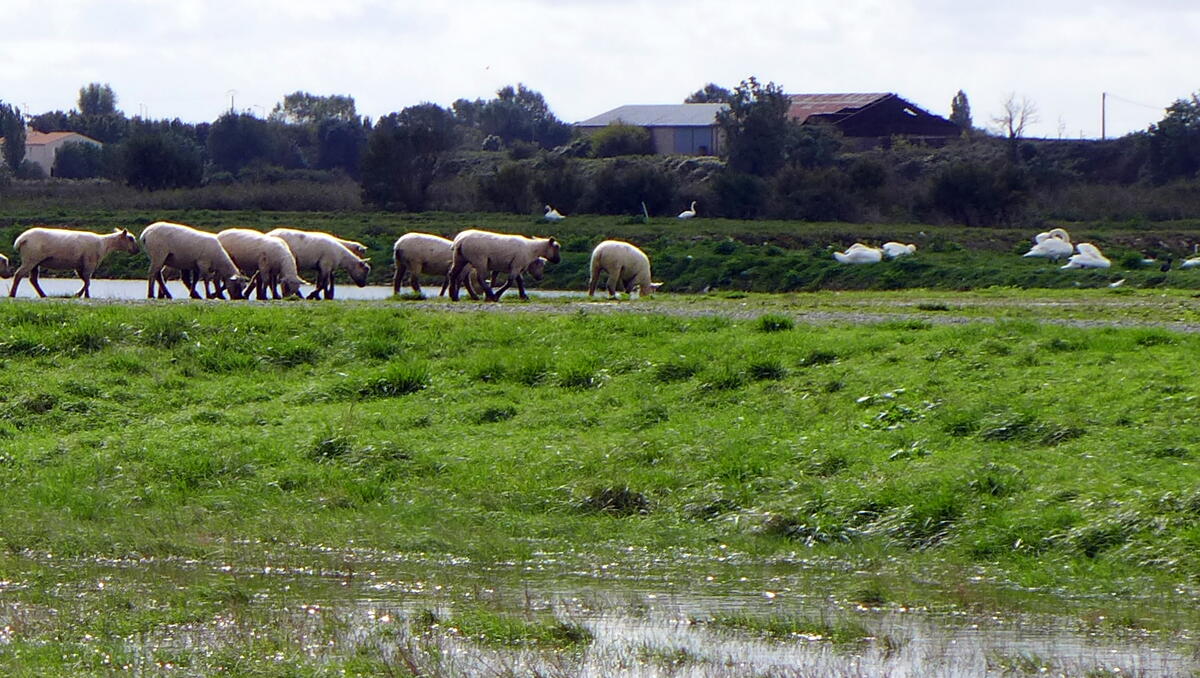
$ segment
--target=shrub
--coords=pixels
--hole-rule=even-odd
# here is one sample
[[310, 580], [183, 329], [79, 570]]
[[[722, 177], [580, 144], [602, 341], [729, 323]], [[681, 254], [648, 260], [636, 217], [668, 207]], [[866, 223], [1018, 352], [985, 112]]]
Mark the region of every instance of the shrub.
[[606, 158], [624, 155], [652, 155], [654, 151], [653, 141], [649, 130], [643, 127], [616, 121], [597, 131], [591, 137], [593, 156], [599, 158]]

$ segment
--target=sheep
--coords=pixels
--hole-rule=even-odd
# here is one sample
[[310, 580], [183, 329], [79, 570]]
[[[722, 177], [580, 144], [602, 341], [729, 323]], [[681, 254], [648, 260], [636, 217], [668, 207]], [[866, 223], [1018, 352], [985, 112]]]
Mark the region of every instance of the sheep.
[[155, 222], [144, 229], [140, 237], [150, 259], [148, 275], [148, 298], [155, 298], [157, 289], [157, 298], [172, 298], [163, 278], [163, 268], [168, 266], [180, 269], [191, 298], [201, 299], [194, 286], [197, 279], [214, 280], [228, 289], [232, 298], [242, 299], [247, 280], [241, 273], [215, 234], [204, 232], [185, 225], [167, 222]]
[[452, 241], [440, 236], [424, 233], [407, 233], [396, 240], [393, 247], [395, 266], [395, 272], [393, 278], [393, 293], [399, 293], [404, 275], [408, 273], [413, 291], [417, 294], [421, 293], [419, 278], [420, 274], [440, 276], [443, 278], [442, 292], [444, 293], [448, 285], [448, 274], [453, 264]]
[[292, 251], [298, 269], [313, 269], [317, 271], [316, 289], [308, 295], [307, 299], [334, 299], [334, 273], [338, 267], [345, 268], [358, 287], [365, 287], [370, 269], [368, 260], [360, 258], [344, 245], [341, 240], [327, 233], [286, 228], [275, 228], [265, 235], [282, 238]]
[[[475, 288], [483, 288], [483, 283], [480, 279], [480, 274], [472, 265], [467, 264], [459, 275], [459, 284], [464, 286], [473, 301], [480, 299]], [[547, 262], [545, 258], [538, 256], [525, 270], [520, 277], [522, 282], [526, 273], [536, 281], [541, 281], [544, 276], [545, 266]], [[511, 284], [512, 277], [508, 275], [507, 269], [494, 269], [485, 273], [490, 277], [491, 283], [494, 287], [498, 274], [503, 273], [507, 276], [506, 284]], [[439, 296], [446, 293], [446, 286], [450, 284], [448, 275]], [[529, 299], [526, 295], [522, 294], [521, 299]], [[473, 279], [474, 285], [470, 284]]]
[[266, 300], [268, 287], [274, 299], [280, 299], [279, 286], [283, 288], [283, 297], [299, 296], [300, 286], [310, 284], [299, 277], [295, 259], [287, 243], [280, 238], [243, 228], [230, 228], [217, 233], [218, 239], [242, 274], [250, 276], [255, 283], [258, 300]]
[[11, 277], [12, 271], [8, 258], [4, 255], [0, 253], [0, 278], [4, 278]]
[[651, 282], [651, 270], [649, 258], [643, 251], [630, 243], [614, 240], [606, 240], [597, 245], [593, 250], [590, 261], [590, 274], [588, 288], [588, 297], [593, 296], [598, 283], [601, 271], [607, 273], [606, 289], [611, 297], [615, 297], [618, 289], [622, 289], [626, 292], [632, 294], [633, 288], [637, 286], [639, 298], [650, 296], [660, 285]]
[[21, 254], [21, 264], [14, 273], [9, 293], [10, 298], [16, 296], [20, 280], [27, 275], [32, 286], [41, 298], [46, 296], [39, 284], [39, 268], [74, 269], [84, 283], [74, 296], [90, 299], [90, 280], [98, 265], [112, 251], [123, 251], [133, 254], [139, 252], [137, 240], [127, 229], [116, 229], [111, 233], [103, 236], [94, 233], [42, 227], [35, 227], [25, 231], [14, 241], [14, 248]]
[[495, 271], [507, 273], [507, 279], [504, 285], [495, 291], [481, 274], [480, 282], [489, 301], [498, 301], [500, 296], [516, 281], [521, 299], [528, 299], [525, 291], [522, 276], [540, 256], [550, 263], [558, 263], [560, 259], [560, 244], [553, 238], [529, 238], [525, 236], [504, 234], [472, 229], [458, 233], [452, 244], [453, 264], [450, 273], [450, 297], [452, 301], [458, 301], [460, 286], [465, 267], [469, 264], [482, 274]]

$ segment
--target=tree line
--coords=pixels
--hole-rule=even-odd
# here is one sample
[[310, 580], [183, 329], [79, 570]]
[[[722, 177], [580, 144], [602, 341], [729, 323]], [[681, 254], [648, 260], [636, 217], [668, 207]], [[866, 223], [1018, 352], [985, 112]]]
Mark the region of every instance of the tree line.
[[23, 158], [25, 126], [38, 131], [76, 131], [104, 144], [68, 144], [58, 152], [52, 174], [63, 179], [100, 178], [146, 191], [297, 182], [354, 187], [363, 206], [396, 211], [450, 210], [537, 213], [545, 203], [567, 212], [663, 214], [697, 199], [703, 216], [844, 221], [912, 221], [994, 225], [1052, 219], [1166, 219], [1197, 214], [1200, 204], [1196, 183], [1200, 169], [1200, 101], [1195, 94], [1175, 102], [1160, 121], [1144, 131], [1106, 142], [1025, 139], [1023, 130], [1037, 112], [1029, 101], [1010, 99], [991, 131], [975, 127], [966, 94], [960, 90], [952, 101], [950, 119], [962, 129], [961, 137], [943, 145], [928, 146], [896, 138], [866, 149], [843, 138], [833, 126], [799, 124], [787, 116], [789, 102], [781, 86], [751, 77], [730, 89], [711, 83], [686, 98], [689, 103], [726, 102], [717, 120], [727, 142], [721, 159], [655, 155], [649, 130], [619, 122], [586, 137], [556, 117], [541, 94], [521, 84], [501, 88], [492, 99], [460, 99], [447, 108], [427, 102], [372, 120], [357, 113], [353, 97], [289, 93], [264, 117], [232, 109], [208, 124], [125, 116], [110, 85], [93, 83], [80, 88], [76, 109], [28, 115], [0, 101], [0, 133], [5, 136], [0, 182], [40, 178], [40, 168]]

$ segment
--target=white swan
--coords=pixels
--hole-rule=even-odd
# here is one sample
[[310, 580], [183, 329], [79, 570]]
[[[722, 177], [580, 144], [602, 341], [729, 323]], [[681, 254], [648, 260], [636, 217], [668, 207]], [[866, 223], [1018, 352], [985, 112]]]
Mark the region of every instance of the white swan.
[[1069, 257], [1067, 264], [1061, 267], [1065, 269], [1084, 268], [1109, 268], [1111, 264], [1110, 260], [1105, 257], [1097, 247], [1090, 243], [1079, 243], [1076, 247], [1078, 253]]
[[883, 255], [883, 250], [867, 246], [861, 243], [856, 243], [842, 252], [834, 252], [833, 256], [838, 263], [849, 264], [861, 264], [878, 263], [882, 261]]
[[1200, 256], [1194, 256], [1196, 255], [1200, 255], [1200, 244], [1195, 244], [1193, 248], [1193, 257], [1187, 259], [1180, 263], [1180, 269], [1200, 267]]
[[678, 219], [688, 219], [692, 218], [696, 216], [696, 201], [692, 201], [691, 205], [689, 210], [685, 210], [678, 215]]
[[884, 253], [890, 260], [898, 257], [912, 255], [916, 249], [916, 244], [905, 244], [897, 242], [888, 242], [883, 244], [882, 249]]
[[567, 218], [548, 204], [544, 206], [546, 211], [543, 218], [548, 221], [560, 221]]
[[1044, 257], [1056, 262], [1061, 258], [1072, 256], [1074, 249], [1065, 229], [1056, 228], [1046, 232], [1037, 234], [1034, 239], [1035, 243], [1031, 249], [1022, 256], [1026, 257]]

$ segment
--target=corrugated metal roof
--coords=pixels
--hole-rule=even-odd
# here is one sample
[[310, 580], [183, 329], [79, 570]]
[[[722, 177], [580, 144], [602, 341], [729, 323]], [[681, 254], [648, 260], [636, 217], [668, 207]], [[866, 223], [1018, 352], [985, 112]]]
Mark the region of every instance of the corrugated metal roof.
[[665, 105], [626, 105], [574, 124], [581, 127], [602, 127], [617, 121], [632, 125], [647, 127], [661, 126], [674, 127], [682, 127], [689, 126], [706, 127], [715, 125], [717, 112], [727, 108], [727, 104], [669, 104]]
[[99, 144], [99, 142], [84, 135], [74, 132], [53, 132], [45, 133], [31, 130], [26, 132], [26, 145], [42, 145], [51, 143], [67, 137], [76, 137], [80, 140]]
[[866, 107], [882, 99], [893, 96], [891, 93], [843, 93], [839, 94], [794, 94], [788, 95], [791, 102], [788, 115], [802, 123], [813, 115], [823, 115], [849, 112]]

